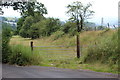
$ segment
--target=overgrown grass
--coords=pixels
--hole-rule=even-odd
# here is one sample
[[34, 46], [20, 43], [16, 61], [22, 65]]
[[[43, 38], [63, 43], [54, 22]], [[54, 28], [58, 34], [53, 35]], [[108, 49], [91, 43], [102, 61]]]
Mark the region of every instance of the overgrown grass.
[[[101, 37], [99, 41], [98, 39], [97, 45], [96, 43], [95, 46], [91, 45], [88, 46], [86, 50], [83, 50], [84, 55], [83, 56], [81, 60], [82, 60], [82, 62], [91, 64], [96, 63], [102, 64], [103, 65], [107, 65], [110, 69], [111, 70], [107, 72], [113, 72], [111, 71], [118, 72], [118, 63], [120, 55], [118, 49], [118, 35], [120, 35], [116, 32], [111, 35], [106, 35], [108, 36], [104, 35], [104, 37], [102, 34], [102, 37], [100, 36]], [[103, 32], [102, 33], [103, 35]]]
[[32, 52], [30, 48], [31, 47], [20, 45], [21, 44], [17, 45], [12, 45], [11, 48], [11, 54], [9, 56], [9, 63], [12, 64], [16, 64], [21, 66], [28, 65], [36, 65], [41, 64], [42, 60], [42, 59], [39, 54], [38, 52]]
[[[80, 33], [80, 43], [82, 47], [81, 51], [81, 55], [82, 55], [80, 59], [77, 59], [76, 56], [76, 36], [72, 36], [60, 34], [63, 35], [58, 37], [57, 38], [56, 40], [56, 36], [54, 33], [53, 35], [49, 37], [45, 37], [38, 39], [32, 40], [28, 38], [22, 38], [18, 36], [16, 38], [16, 36], [11, 39], [10, 44], [11, 45], [21, 44], [27, 47], [31, 46], [30, 45], [30, 41], [32, 41], [34, 42], [34, 46], [56, 46], [60, 45], [64, 46], [68, 46], [68, 47], [52, 48], [51, 47], [45, 48], [44, 47], [38, 48], [34, 48], [35, 54], [38, 53], [42, 60], [36, 60], [41, 62], [37, 65], [44, 66], [48, 66], [64, 68], [77, 69], [87, 69], [96, 71], [101, 72], [108, 72], [117, 73], [118, 71], [117, 61], [118, 59], [117, 45], [117, 40], [116, 35], [117, 37], [117, 31], [115, 30], [107, 30], [102, 31], [89, 31]], [[64, 51], [60, 50], [61, 51], [53, 50], [41, 50], [43, 49], [69, 49], [68, 51]], [[88, 46], [83, 46], [86, 45]], [[74, 46], [72, 47], [69, 46]]]

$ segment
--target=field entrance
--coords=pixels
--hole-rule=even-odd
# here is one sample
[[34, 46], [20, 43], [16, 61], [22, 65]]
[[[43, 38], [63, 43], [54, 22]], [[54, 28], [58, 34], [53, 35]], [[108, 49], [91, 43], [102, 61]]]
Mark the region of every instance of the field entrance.
[[[68, 45], [70, 46], [66, 45], [69, 44], [65, 41], [62, 42], [63, 38], [61, 41], [60, 39], [61, 43], [60, 44], [56, 44], [56, 41], [55, 43], [51, 40], [49, 38], [45, 39], [47, 38], [42, 39], [38, 39], [32, 40], [28, 38], [23, 38], [19, 36], [13, 36], [10, 41], [10, 45], [16, 45], [20, 44], [21, 45], [26, 46], [31, 49], [31, 40], [33, 43], [33, 54], [39, 53], [39, 55], [44, 59], [42, 60], [51, 61], [57, 61], [55, 60], [60, 61], [60, 60], [64, 61], [68, 61], [76, 58], [76, 46], [74, 45], [72, 46]], [[70, 42], [69, 40], [68, 42]]]
[[74, 58], [75, 58], [76, 54], [76, 46], [67, 46], [59, 45], [55, 46], [57, 45], [43, 46], [34, 46], [34, 42], [32, 42], [31, 49], [32, 51], [33, 49], [33, 54], [35, 54], [35, 51], [39, 51], [39, 53], [42, 57], [43, 55], [43, 58], [45, 58], [49, 60], [70, 60]]

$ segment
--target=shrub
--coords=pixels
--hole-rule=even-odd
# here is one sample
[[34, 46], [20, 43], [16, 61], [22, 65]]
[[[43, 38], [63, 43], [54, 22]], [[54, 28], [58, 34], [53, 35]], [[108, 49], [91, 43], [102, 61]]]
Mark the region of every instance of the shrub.
[[94, 48], [93, 46], [89, 46], [86, 51], [83, 62], [89, 62], [89, 63], [93, 62], [97, 62], [98, 61], [105, 64], [114, 65], [118, 64], [118, 60], [120, 56], [118, 49], [118, 39], [117, 34], [118, 36], [117, 31], [114, 35], [113, 33], [113, 36], [109, 36], [104, 38], [100, 40], [99, 44], [97, 44]]
[[37, 65], [41, 63], [42, 60], [38, 53], [39, 52], [32, 52], [30, 48], [26, 46], [18, 45], [13, 45], [15, 46], [11, 46], [11, 55], [9, 57], [9, 63], [12, 64], [16, 64], [20, 66], [30, 65], [34, 64], [32, 65]]
[[8, 44], [12, 35], [11, 34], [11, 28], [3, 25], [2, 28], [3, 26], [2, 35], [2, 61], [3, 63], [7, 63], [8, 61], [8, 57], [10, 52], [9, 45]]

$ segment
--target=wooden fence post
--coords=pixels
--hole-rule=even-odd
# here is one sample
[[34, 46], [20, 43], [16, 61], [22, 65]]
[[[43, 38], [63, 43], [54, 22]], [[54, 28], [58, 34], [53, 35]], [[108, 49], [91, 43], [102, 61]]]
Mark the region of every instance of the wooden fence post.
[[80, 58], [80, 43], [79, 38], [79, 34], [77, 34], [76, 38], [77, 36], [77, 58]]
[[31, 51], [33, 51], [33, 41], [31, 41], [30, 44], [31, 47]]

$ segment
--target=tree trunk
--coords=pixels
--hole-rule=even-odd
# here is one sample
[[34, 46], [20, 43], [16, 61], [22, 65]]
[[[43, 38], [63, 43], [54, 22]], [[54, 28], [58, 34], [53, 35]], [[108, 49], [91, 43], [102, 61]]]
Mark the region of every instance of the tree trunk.
[[80, 32], [82, 30], [83, 26], [83, 20], [81, 18], [80, 25], [81, 25]]
[[80, 44], [79, 37], [79, 33], [81, 30], [79, 26], [79, 20], [77, 20], [77, 30], [78, 32], [76, 37], [77, 43], [77, 58], [80, 58]]
[[77, 34], [76, 38], [77, 36], [77, 58], [80, 58], [80, 43], [79, 38], [79, 34]]

